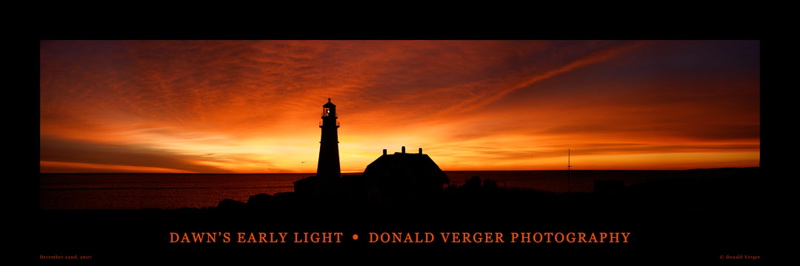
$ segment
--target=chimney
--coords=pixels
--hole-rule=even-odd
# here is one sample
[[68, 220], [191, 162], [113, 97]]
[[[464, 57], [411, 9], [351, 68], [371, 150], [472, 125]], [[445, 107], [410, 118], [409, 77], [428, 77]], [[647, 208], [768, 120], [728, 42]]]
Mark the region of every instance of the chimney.
[[383, 155], [387, 155], [387, 149], [383, 149]]
[[405, 150], [405, 146], [402, 146], [402, 153], [404, 154], [407, 152]]
[[420, 146], [419, 150], [419, 154], [420, 154], [424, 153], [422, 151], [422, 149]]

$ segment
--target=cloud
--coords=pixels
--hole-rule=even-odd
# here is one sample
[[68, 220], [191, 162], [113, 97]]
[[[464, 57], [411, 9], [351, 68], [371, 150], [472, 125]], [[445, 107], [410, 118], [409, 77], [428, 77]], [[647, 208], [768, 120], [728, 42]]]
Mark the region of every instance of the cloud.
[[599, 43], [597, 51], [585, 51], [589, 46], [578, 43], [563, 46], [547, 42], [447, 41], [285, 41], [251, 42], [245, 41], [122, 41], [118, 42], [56, 42], [47, 47], [69, 46], [63, 50], [43, 50], [42, 87], [43, 119], [66, 110], [92, 120], [99, 119], [115, 120], [121, 118], [164, 121], [194, 128], [221, 128], [244, 131], [268, 128], [319, 107], [327, 96], [351, 110], [349, 118], [358, 121], [390, 116], [394, 120], [411, 122], [449, 116], [485, 105], [538, 81], [581, 66], [604, 60], [622, 48], [614, 43]]
[[[196, 171], [240, 171], [247, 169], [297, 170], [293, 162], [315, 161], [320, 130], [317, 126], [322, 106], [330, 96], [339, 109], [341, 152], [361, 155], [400, 145], [463, 149], [477, 159], [481, 146], [500, 157], [530, 152], [547, 157], [546, 145], [567, 146], [591, 143], [636, 143], [645, 149], [659, 149], [671, 146], [748, 145], [759, 137], [758, 55], [753, 42], [575, 41], [275, 41], [43, 41], [40, 50], [40, 121], [43, 149], [52, 161], [127, 165], [121, 154], [131, 154], [131, 165], [161, 167], [176, 163], [172, 168]], [[343, 161], [343, 167], [358, 169], [364, 166]], [[86, 154], [100, 151], [106, 158]], [[174, 159], [154, 162], [163, 155]], [[612, 154], [613, 148], [595, 150]]]
[[[78, 163], [113, 166], [141, 167], [171, 169], [179, 171], [209, 173], [225, 173], [231, 171], [195, 162], [196, 158], [155, 149], [138, 146], [115, 145], [51, 138], [42, 138], [40, 142], [41, 147], [40, 156], [40, 161]], [[46, 168], [41, 170], [48, 171]]]

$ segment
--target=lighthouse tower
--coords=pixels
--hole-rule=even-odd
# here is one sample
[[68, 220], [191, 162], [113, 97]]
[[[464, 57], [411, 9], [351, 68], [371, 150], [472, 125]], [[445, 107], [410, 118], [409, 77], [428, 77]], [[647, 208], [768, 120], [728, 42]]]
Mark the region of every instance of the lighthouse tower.
[[332, 103], [329, 97], [328, 102], [323, 105], [323, 110], [320, 123], [321, 133], [320, 149], [318, 161], [316, 182], [317, 192], [321, 189], [329, 188], [341, 177], [338, 144], [338, 131], [339, 125], [336, 114], [336, 106]]

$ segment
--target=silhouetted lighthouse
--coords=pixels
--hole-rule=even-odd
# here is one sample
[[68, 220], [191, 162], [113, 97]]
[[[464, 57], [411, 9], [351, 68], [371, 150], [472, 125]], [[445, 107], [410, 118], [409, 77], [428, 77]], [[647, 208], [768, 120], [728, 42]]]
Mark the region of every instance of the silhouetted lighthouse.
[[336, 114], [336, 106], [332, 103], [329, 97], [328, 102], [323, 105], [322, 120], [320, 124], [321, 132], [320, 151], [318, 160], [317, 175], [317, 187], [328, 185], [340, 177], [340, 165], [338, 147], [338, 129], [339, 125]]

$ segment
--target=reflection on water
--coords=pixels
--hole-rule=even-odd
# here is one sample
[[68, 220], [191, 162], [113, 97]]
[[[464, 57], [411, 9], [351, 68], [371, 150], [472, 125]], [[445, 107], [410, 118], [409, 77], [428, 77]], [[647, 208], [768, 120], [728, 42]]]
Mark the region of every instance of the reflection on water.
[[[223, 199], [230, 199], [246, 202], [250, 196], [261, 193], [271, 194], [293, 191], [293, 182], [313, 174], [40, 174], [40, 208], [45, 209], [144, 209], [151, 208], [164, 209], [199, 208], [215, 206]], [[611, 179], [624, 180], [626, 185], [630, 185], [653, 179], [668, 177], [672, 171], [572, 171], [568, 173], [564, 171], [446, 171], [452, 186], [459, 186], [477, 174], [482, 180], [489, 179], [494, 180], [499, 187], [536, 189], [557, 192], [565, 192], [569, 189], [574, 192], [587, 192], [592, 190], [593, 180], [600, 179]]]

